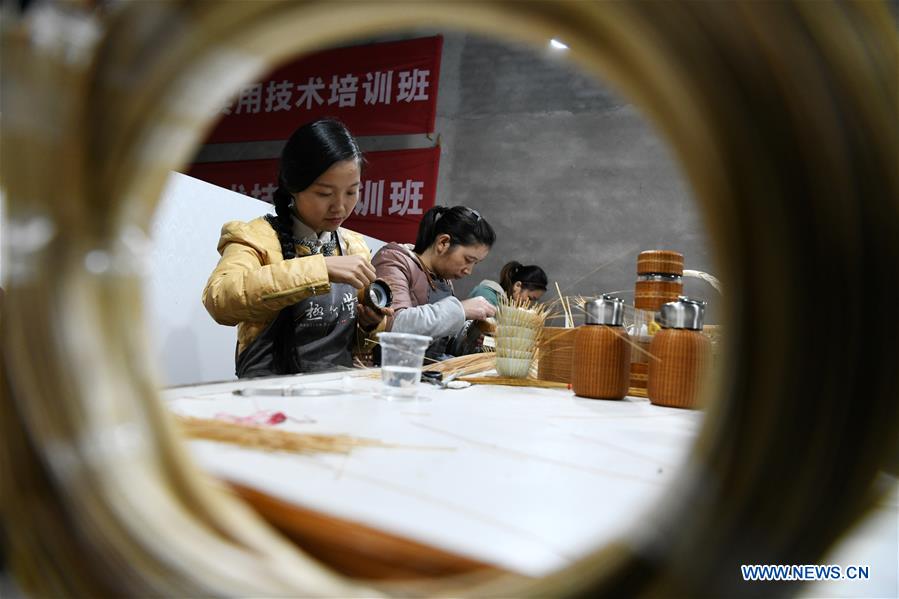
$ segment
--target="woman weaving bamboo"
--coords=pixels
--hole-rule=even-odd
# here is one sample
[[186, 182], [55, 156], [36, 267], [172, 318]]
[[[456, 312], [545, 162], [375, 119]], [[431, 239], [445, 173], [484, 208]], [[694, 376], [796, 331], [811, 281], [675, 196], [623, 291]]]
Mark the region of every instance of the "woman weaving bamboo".
[[495, 306], [501, 301], [507, 299], [537, 301], [542, 297], [547, 288], [547, 277], [542, 268], [536, 265], [523, 265], [515, 260], [504, 265], [500, 272], [500, 283], [487, 279], [481, 281], [470, 293], [469, 298], [482, 296]]
[[235, 221], [224, 224], [218, 247], [221, 257], [204, 290], [203, 303], [212, 317], [221, 324], [238, 326], [236, 369], [238, 378], [314, 371], [352, 365], [352, 351], [358, 333], [371, 333], [383, 321], [383, 315], [358, 303], [356, 291], [376, 279], [368, 248], [362, 236], [339, 226], [351, 215], [358, 199], [363, 154], [349, 131], [338, 120], [322, 119], [298, 128], [282, 151], [277, 189], [273, 197], [277, 216], [267, 215], [246, 223]]
[[415, 245], [391, 243], [383, 247], [372, 260], [379, 278], [384, 280], [391, 286], [395, 316], [388, 317], [386, 327], [390, 331], [429, 335], [435, 339], [425, 354], [431, 359], [440, 359], [466, 351], [453, 341], [460, 339], [468, 321], [481, 320], [494, 315], [495, 308], [481, 296], [460, 301], [454, 296], [452, 281], [469, 275], [476, 264], [486, 258], [495, 240], [494, 230], [479, 213], [463, 206], [452, 207], [436, 206], [428, 211], [421, 221]]

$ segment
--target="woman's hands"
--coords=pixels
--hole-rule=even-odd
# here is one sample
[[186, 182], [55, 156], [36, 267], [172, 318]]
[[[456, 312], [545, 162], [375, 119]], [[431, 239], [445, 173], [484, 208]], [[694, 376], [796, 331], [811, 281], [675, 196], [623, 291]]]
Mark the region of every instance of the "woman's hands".
[[[329, 256], [324, 258], [326, 265], [329, 280], [336, 283], [344, 283], [349, 284], [358, 289], [364, 288], [376, 279], [376, 271], [367, 258], [360, 255], [350, 255], [346, 256]], [[359, 303], [357, 307], [357, 322], [365, 330], [370, 330], [377, 326], [385, 316], [393, 314], [393, 309], [385, 308], [380, 311], [375, 310]]]
[[376, 272], [367, 257], [360, 255], [349, 255], [347, 256], [329, 256], [324, 258], [326, 265], [329, 280], [333, 282], [349, 284], [358, 289], [365, 287], [376, 279]]
[[496, 311], [493, 305], [483, 297], [478, 296], [461, 301], [464, 311], [466, 320], [482, 320], [495, 315]]
[[383, 308], [380, 312], [373, 309], [360, 303], [357, 306], [357, 322], [365, 331], [369, 331], [377, 326], [385, 316], [392, 316], [395, 311], [391, 308]]

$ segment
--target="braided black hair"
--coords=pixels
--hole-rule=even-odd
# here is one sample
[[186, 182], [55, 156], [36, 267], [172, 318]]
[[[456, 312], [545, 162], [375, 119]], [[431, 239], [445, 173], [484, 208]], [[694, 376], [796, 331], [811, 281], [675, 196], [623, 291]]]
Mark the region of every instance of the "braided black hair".
[[545, 273], [542, 268], [536, 265], [531, 265], [525, 266], [516, 261], [511, 261], [503, 266], [500, 275], [500, 284], [507, 294], [511, 294], [514, 283], [520, 282], [523, 289], [528, 290], [546, 290], [548, 281]]
[[431, 246], [439, 235], [446, 234], [450, 235], [451, 245], [463, 245], [468, 246], [481, 244], [491, 247], [495, 241], [495, 232], [486, 220], [476, 211], [463, 206], [448, 207], [442, 206], [434, 206], [424, 215], [420, 224], [414, 250], [417, 254], [421, 254]]
[[335, 163], [354, 158], [362, 168], [365, 162], [363, 154], [354, 138], [344, 124], [334, 119], [324, 118], [303, 125], [293, 133], [282, 150], [279, 169], [278, 186], [274, 193], [273, 200], [277, 217], [269, 214], [266, 218], [278, 235], [284, 260], [296, 257], [296, 251], [293, 236], [294, 194], [304, 191]]

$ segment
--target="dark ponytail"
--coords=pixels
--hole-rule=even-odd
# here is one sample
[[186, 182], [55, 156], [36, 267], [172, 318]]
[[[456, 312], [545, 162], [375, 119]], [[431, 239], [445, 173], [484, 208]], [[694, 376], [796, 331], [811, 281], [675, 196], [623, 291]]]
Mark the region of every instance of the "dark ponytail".
[[546, 290], [548, 281], [545, 272], [539, 266], [533, 265], [524, 266], [516, 261], [512, 261], [503, 266], [500, 273], [500, 283], [502, 287], [507, 294], [511, 295], [513, 286], [517, 282], [521, 283], [522, 289], [529, 290]]
[[448, 207], [442, 206], [435, 206], [426, 212], [420, 224], [414, 250], [418, 254], [424, 253], [434, 242], [439, 235], [444, 234], [450, 235], [450, 245], [485, 245], [491, 248], [495, 240], [495, 232], [486, 220], [476, 211], [463, 206]]
[[303, 125], [292, 134], [282, 151], [278, 177], [278, 187], [274, 193], [273, 200], [277, 217], [268, 217], [269, 222], [277, 233], [285, 260], [296, 257], [295, 244], [293, 237], [294, 194], [304, 191], [335, 163], [354, 158], [362, 168], [365, 162], [364, 156], [356, 141], [344, 124], [337, 120], [325, 118]]

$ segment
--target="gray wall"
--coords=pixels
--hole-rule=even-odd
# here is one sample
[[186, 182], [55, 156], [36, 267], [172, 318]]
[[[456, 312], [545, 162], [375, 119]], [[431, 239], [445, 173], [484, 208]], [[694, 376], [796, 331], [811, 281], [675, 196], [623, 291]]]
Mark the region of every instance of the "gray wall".
[[[698, 209], [667, 147], [634, 108], [606, 85], [569, 68], [558, 52], [520, 47], [466, 34], [445, 31], [435, 136], [402, 136], [360, 139], [365, 150], [432, 146], [439, 139], [442, 149], [437, 203], [448, 205], [464, 204], [480, 211], [496, 229], [498, 238], [492, 252], [469, 279], [457, 282], [457, 295], [464, 297], [483, 278], [497, 279], [501, 267], [508, 259], [543, 266], [552, 282], [558, 282], [566, 295], [591, 295], [619, 290], [627, 301], [632, 300], [637, 252], [646, 249], [673, 249], [685, 253], [686, 267], [716, 274]], [[198, 160], [276, 157], [283, 142], [205, 147], [200, 152]], [[703, 281], [687, 280], [686, 293], [710, 300], [709, 321], [716, 321], [717, 293]], [[433, 30], [407, 36], [434, 35]]]

